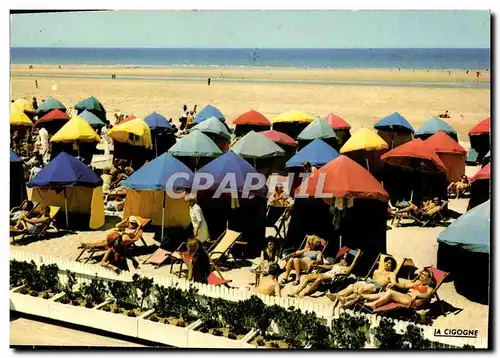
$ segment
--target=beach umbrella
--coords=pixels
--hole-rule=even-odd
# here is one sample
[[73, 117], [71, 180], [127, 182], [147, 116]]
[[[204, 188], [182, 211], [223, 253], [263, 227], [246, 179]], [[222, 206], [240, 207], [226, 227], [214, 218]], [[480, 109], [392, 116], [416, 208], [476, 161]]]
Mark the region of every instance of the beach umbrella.
[[71, 119], [68, 114], [58, 109], [54, 109], [49, 112], [45, 112], [46, 114], [40, 117], [35, 123], [35, 127], [45, 127], [49, 133], [53, 134], [56, 132], [65, 124]]
[[393, 148], [409, 141], [413, 140], [412, 134], [414, 133], [414, 129], [406, 119], [397, 112], [396, 112], [379, 120], [373, 127], [378, 130], [378, 135], [382, 137], [390, 146], [390, 148]]
[[57, 109], [65, 113], [67, 109], [60, 101], [53, 97], [48, 97], [47, 99], [40, 104], [39, 105], [35, 112], [39, 116], [37, 117], [41, 117], [50, 112], [53, 110]]
[[298, 135], [297, 140], [313, 140], [317, 138], [325, 139], [328, 138], [337, 138], [334, 130], [329, 123], [319, 117], [312, 122]]
[[455, 140], [458, 141], [457, 133], [448, 123], [441, 119], [436, 117], [433, 117], [427, 121], [420, 127], [416, 130], [414, 134], [416, 138], [426, 139], [437, 132], [441, 130], [447, 134]]
[[330, 124], [331, 127], [335, 130], [347, 130], [351, 129], [351, 127], [349, 123], [342, 118], [337, 115], [333, 113], [329, 113], [323, 118], [326, 122]]
[[220, 110], [213, 106], [209, 104], [203, 108], [200, 112], [198, 112], [193, 121], [193, 124], [197, 124], [211, 117], [215, 117], [220, 120], [224, 120], [224, 116], [220, 111]]
[[491, 126], [491, 121], [490, 116], [473, 127], [469, 132], [470, 145], [478, 154], [478, 160], [481, 161], [486, 153], [491, 149], [491, 140], [490, 136]]
[[293, 110], [291, 111], [285, 112], [279, 115], [272, 121], [273, 125], [277, 123], [292, 123], [296, 122], [301, 123], [310, 123], [316, 119], [311, 115], [304, 112], [302, 112]]
[[33, 123], [29, 117], [17, 107], [13, 106], [11, 106], [10, 117], [10, 124], [11, 126], [15, 126], [32, 127]]
[[144, 118], [144, 120], [149, 126], [151, 130], [152, 131], [156, 131], [158, 130], [163, 131], [167, 131], [172, 129], [172, 126], [170, 122], [162, 115], [156, 112], [153, 112]]
[[178, 140], [168, 151], [170, 153], [175, 156], [190, 157], [195, 157], [195, 167], [197, 166], [200, 157], [217, 157], [223, 153], [217, 145], [206, 135], [202, 131], [197, 130], [192, 132]]
[[231, 139], [231, 135], [227, 129], [227, 128], [218, 118], [214, 117], [209, 117], [211, 118], [206, 119], [192, 127], [189, 131], [194, 131], [198, 130], [206, 134], [213, 134], [229, 141]]
[[[205, 190], [216, 190], [222, 183], [227, 181], [227, 178], [234, 178], [235, 189], [238, 193], [242, 193], [245, 188], [245, 182], [248, 176], [248, 181], [258, 175], [258, 173], [247, 161], [231, 150], [220, 156], [197, 171], [197, 173], [202, 173], [210, 175], [214, 178], [214, 182], [211, 187]], [[264, 182], [261, 186], [250, 191], [250, 194], [262, 196], [266, 197], [268, 189]], [[198, 190], [197, 186], [193, 186], [192, 189]]]
[[271, 123], [263, 114], [252, 109], [247, 112], [244, 113], [237, 117], [233, 122], [234, 125], [246, 125], [270, 127]]
[[360, 128], [348, 139], [340, 149], [340, 154], [345, 154], [358, 162], [358, 164], [366, 163], [367, 168], [370, 172], [370, 163], [371, 161], [372, 170], [376, 170], [379, 159], [378, 157], [382, 151], [388, 149], [388, 144], [378, 134], [371, 130], [366, 128]]
[[424, 141], [429, 146], [435, 151], [448, 169], [448, 177], [449, 181], [458, 181], [465, 172], [465, 168], [466, 150], [458, 143], [445, 133], [441, 131], [439, 131]]
[[22, 162], [22, 159], [18, 156], [11, 150], [10, 153], [10, 163], [13, 163]]
[[442, 172], [447, 173], [447, 169], [445, 165], [434, 150], [421, 139], [415, 139], [411, 141], [391, 150], [380, 157], [382, 161], [381, 162], [411, 170], [416, 170], [424, 172]]
[[262, 135], [259, 132], [251, 131], [240, 139], [232, 146], [231, 150], [243, 158], [250, 158], [254, 159], [259, 158], [267, 158], [271, 157], [282, 156], [285, 154], [284, 150], [270, 139]]
[[78, 114], [79, 114], [85, 110], [87, 110], [92, 113], [94, 114], [101, 119], [101, 120], [106, 121], [106, 111], [104, 107], [95, 97], [92, 96], [79, 102], [74, 105], [74, 108], [77, 110]]
[[[333, 198], [350, 199], [370, 199], [379, 200], [385, 202], [389, 201], [389, 195], [383, 187], [370, 172], [354, 161], [344, 155], [340, 155], [335, 159], [329, 162], [321, 168], [314, 172], [311, 177], [296, 190], [296, 195], [304, 193], [312, 197], [316, 197], [319, 192], [330, 197], [322, 199], [331, 205]], [[340, 241], [340, 247], [342, 247], [342, 233], [339, 239]]]
[[76, 116], [71, 119], [51, 138], [51, 142], [99, 142], [100, 138], [93, 128], [92, 128], [88, 122], [79, 116]]
[[462, 215], [443, 231], [438, 234], [438, 242], [463, 249], [470, 252], [489, 253], [490, 249], [490, 230], [491, 232], [490, 199]]
[[339, 153], [332, 147], [320, 139], [315, 139], [310, 143], [298, 152], [291, 158], [286, 163], [286, 168], [298, 167], [302, 167], [302, 164], [307, 161], [313, 166], [318, 167], [323, 165], [338, 157]]
[[486, 201], [491, 197], [491, 163], [489, 163], [476, 173], [470, 180], [470, 197], [468, 205], [468, 210], [469, 210]]
[[138, 146], [145, 147], [146, 150], [152, 147], [152, 143], [151, 132], [149, 125], [143, 120], [139, 118], [135, 119], [131, 120], [124, 123], [122, 122], [109, 130], [107, 134], [111, 138], [116, 141], [121, 143], [125, 143], [134, 146]]
[[89, 187], [94, 188], [102, 185], [102, 180], [86, 165], [69, 154], [62, 152], [51, 161], [28, 183], [28, 188], [33, 188], [48, 187], [56, 189], [60, 188], [64, 190], [64, 195], [66, 220], [66, 224], [68, 227], [68, 213], [67, 200], [65, 188], [69, 187], [78, 186]]
[[30, 114], [35, 113], [35, 109], [33, 107], [32, 103], [25, 99], [18, 99], [14, 101], [13, 104], [19, 111]]
[[92, 128], [99, 128], [104, 126], [105, 124], [101, 119], [91, 112], [87, 111], [89, 110], [85, 110], [78, 115], [78, 116], [82, 118], [88, 122]]
[[[169, 153], [165, 153], [146, 164], [137, 171], [133, 173], [130, 177], [123, 181], [123, 186], [131, 189], [138, 190], [163, 191], [162, 219], [161, 222], [162, 227], [161, 236], [163, 239], [165, 225], [166, 195], [166, 191], [175, 191], [185, 189], [189, 187], [189, 179], [179, 178], [173, 183], [167, 187], [167, 183], [172, 176], [178, 173], [185, 173], [188, 177], [194, 173], [185, 165], [180, 161], [175, 158]], [[153, 203], [149, 203], [151, 206]]]
[[491, 163], [490, 163], [486, 165], [473, 176], [470, 181], [471, 184], [475, 182], [477, 180], [485, 180], [485, 179], [489, 180], [491, 175]]
[[297, 146], [298, 143], [292, 138], [284, 133], [274, 130], [269, 130], [265, 131], [259, 132], [259, 134], [263, 135], [270, 139], [274, 142], [280, 144], [290, 146]]
[[477, 151], [474, 148], [470, 148], [468, 152], [467, 151], [466, 163], [470, 165], [477, 165], [478, 155]]

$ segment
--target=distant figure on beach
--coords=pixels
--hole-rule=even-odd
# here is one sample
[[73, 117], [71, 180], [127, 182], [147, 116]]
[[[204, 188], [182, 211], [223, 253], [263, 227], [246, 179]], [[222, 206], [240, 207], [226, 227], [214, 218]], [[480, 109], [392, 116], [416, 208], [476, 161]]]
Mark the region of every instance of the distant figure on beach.
[[209, 87], [211, 83], [211, 79], [209, 77], [207, 81], [208, 85]]
[[38, 82], [39, 81], [35, 80], [35, 85], [38, 90]]
[[35, 110], [39, 109], [38, 108], [37, 100], [36, 97], [33, 97], [32, 105]]
[[116, 79], [116, 74], [112, 74], [111, 78], [114, 79]]
[[451, 74], [451, 71], [449, 69], [448, 73], [450, 77]]
[[440, 118], [451, 118], [450, 114], [448, 110], [446, 110], [444, 114], [442, 113], [437, 116]]
[[180, 129], [181, 131], [184, 130], [187, 124], [188, 114], [187, 105], [184, 105], [182, 110], [181, 117], [179, 120], [181, 124]]
[[476, 73], [476, 77], [479, 78], [480, 74], [480, 73], [478, 70]]
[[30, 65], [29, 68], [31, 71], [33, 69], [33, 65]]
[[468, 71], [467, 69], [466, 74], [469, 74], [469, 70]]

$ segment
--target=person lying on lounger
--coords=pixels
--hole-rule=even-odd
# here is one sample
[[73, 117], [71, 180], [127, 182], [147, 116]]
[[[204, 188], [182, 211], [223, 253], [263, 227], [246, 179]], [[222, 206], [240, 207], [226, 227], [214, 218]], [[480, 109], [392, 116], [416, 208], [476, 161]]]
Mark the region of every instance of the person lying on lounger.
[[[321, 283], [326, 282], [332, 281], [337, 275], [347, 273], [352, 262], [352, 256], [347, 253], [345, 253], [339, 262], [332, 265], [313, 265], [313, 267], [317, 267], [322, 268], [329, 269], [329, 271], [322, 273], [314, 273], [306, 275], [304, 279], [300, 285], [297, 289], [291, 296], [295, 296], [302, 297], [309, 295], [313, 293], [317, 290]], [[307, 285], [312, 282], [310, 286], [306, 288]]]
[[459, 181], [450, 183], [448, 187], [447, 188], [448, 195], [450, 195], [455, 194], [457, 199], [461, 196], [459, 195], [464, 195], [468, 189], [469, 189], [470, 185], [468, 181], [468, 177], [466, 175], [462, 175], [461, 179]]
[[397, 265], [396, 261], [393, 257], [387, 256], [384, 260], [384, 269], [382, 270], [378, 269], [373, 272], [372, 278], [368, 278], [367, 280], [359, 281], [334, 294], [328, 293], [326, 296], [334, 302], [334, 309], [337, 305], [343, 308], [347, 308], [361, 298], [362, 294], [374, 293], [378, 292], [388, 285], [397, 283], [395, 271]]
[[392, 212], [394, 213], [409, 213], [419, 217], [423, 215], [431, 215], [439, 210], [440, 204], [440, 200], [436, 196], [433, 200], [423, 201], [419, 209], [415, 204], [410, 202], [408, 206], [402, 209], [397, 209]]
[[280, 273], [280, 268], [278, 264], [272, 263], [269, 267], [268, 273], [270, 273], [261, 279], [256, 289], [257, 293], [261, 293], [261, 294], [280, 297], [281, 288], [278, 281], [278, 277]]
[[[427, 268], [426, 268], [420, 272], [419, 279], [413, 282], [390, 284], [387, 286], [387, 290], [383, 292], [374, 294], [365, 294], [361, 296], [368, 301], [365, 305], [374, 309], [383, 305], [393, 302], [402, 304], [408, 307], [412, 307], [417, 308], [422, 303], [431, 298], [436, 282], [432, 272]], [[393, 290], [392, 288], [408, 289], [408, 293], [403, 293]]]
[[122, 270], [128, 271], [129, 270], [127, 262], [127, 258], [131, 259], [136, 270], [139, 266], [138, 261], [133, 257], [128, 255], [127, 248], [131, 243], [137, 240], [126, 238], [129, 237], [125, 234], [121, 234], [117, 240], [113, 242], [112, 246], [108, 248], [100, 264], [101, 266], [113, 269], [114, 271], [118, 273]]
[[314, 235], [310, 235], [307, 239], [307, 244], [305, 249], [296, 251], [295, 253], [291, 254], [286, 264], [286, 270], [284, 276], [280, 281], [280, 284], [283, 284], [287, 282], [292, 269], [295, 269], [296, 275], [294, 283], [297, 286], [300, 282], [300, 276], [302, 271], [309, 272], [313, 264], [319, 264], [323, 262], [323, 256], [320, 250], [321, 240], [318, 236]]
[[[133, 216], [123, 221], [116, 225], [112, 232], [108, 234], [105, 240], [89, 243], [82, 243], [79, 248], [107, 249], [113, 246], [115, 242], [120, 236], [124, 235], [124, 242], [130, 244], [137, 241], [141, 239], [143, 232], [142, 228], [138, 220]], [[126, 222], [127, 226], [123, 227]]]
[[10, 220], [13, 221], [17, 222], [21, 216], [26, 216], [30, 213], [34, 206], [33, 202], [28, 200], [23, 202], [21, 206], [18, 208], [13, 208], [10, 212]]
[[50, 207], [46, 206], [39, 217], [31, 218], [26, 217], [28, 216], [20, 216], [16, 224], [10, 227], [10, 232], [25, 233], [34, 233], [39, 225], [44, 224], [50, 223], [51, 220], [50, 215]]

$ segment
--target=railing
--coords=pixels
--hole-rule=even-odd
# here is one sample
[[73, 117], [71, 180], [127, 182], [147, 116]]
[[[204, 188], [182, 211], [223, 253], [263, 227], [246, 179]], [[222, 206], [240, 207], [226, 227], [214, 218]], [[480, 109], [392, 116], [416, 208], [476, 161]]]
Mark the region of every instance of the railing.
[[[141, 276], [152, 278], [154, 283], [166, 287], [177, 286], [185, 291], [191, 287], [197, 288], [200, 295], [234, 301], [245, 300], [256, 294], [266, 305], [278, 305], [285, 308], [294, 307], [306, 311], [313, 312], [319, 317], [325, 320], [327, 325], [332, 325], [337, 317], [331, 305], [312, 303], [304, 299], [288, 297], [277, 297], [253, 293], [245, 289], [241, 289], [190, 282], [182, 278], [142, 274]], [[123, 271], [118, 275], [113, 271], [97, 265], [86, 264], [30, 252], [18, 251], [10, 251], [10, 260], [25, 261], [34, 261], [37, 265], [44, 264], [56, 264], [59, 269], [59, 281], [63, 284], [67, 282], [66, 270], [75, 272], [77, 280], [77, 287], [84, 283], [89, 283], [97, 276], [104, 281], [132, 281], [132, 273]], [[390, 319], [394, 324], [394, 329], [399, 333], [405, 332], [408, 325], [412, 324], [417, 326], [423, 330], [423, 337], [433, 342], [438, 342], [445, 345], [445, 348], [456, 348], [456, 339], [443, 337], [434, 337], [434, 327], [415, 324], [403, 320]], [[382, 318], [380, 315], [368, 314], [346, 310], [348, 314], [366, 318], [372, 329], [378, 326]], [[486, 348], [488, 344], [487, 337], [475, 339], [472, 344], [478, 348]], [[375, 347], [373, 334], [370, 334], [371, 340], [368, 346]]]

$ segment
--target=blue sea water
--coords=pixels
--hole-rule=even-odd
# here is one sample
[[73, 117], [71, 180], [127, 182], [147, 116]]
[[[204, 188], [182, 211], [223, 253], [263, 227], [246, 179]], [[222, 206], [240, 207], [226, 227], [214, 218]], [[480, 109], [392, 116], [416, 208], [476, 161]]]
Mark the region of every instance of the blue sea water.
[[490, 69], [490, 49], [486, 48], [455, 49], [451, 48], [412, 49], [273, 49], [225, 48], [221, 49], [211, 48], [28, 48], [12, 47], [11, 52], [11, 64], [78, 64], [101, 65], [172, 66], [252, 66], [318, 68], [391, 68], [414, 69]]

